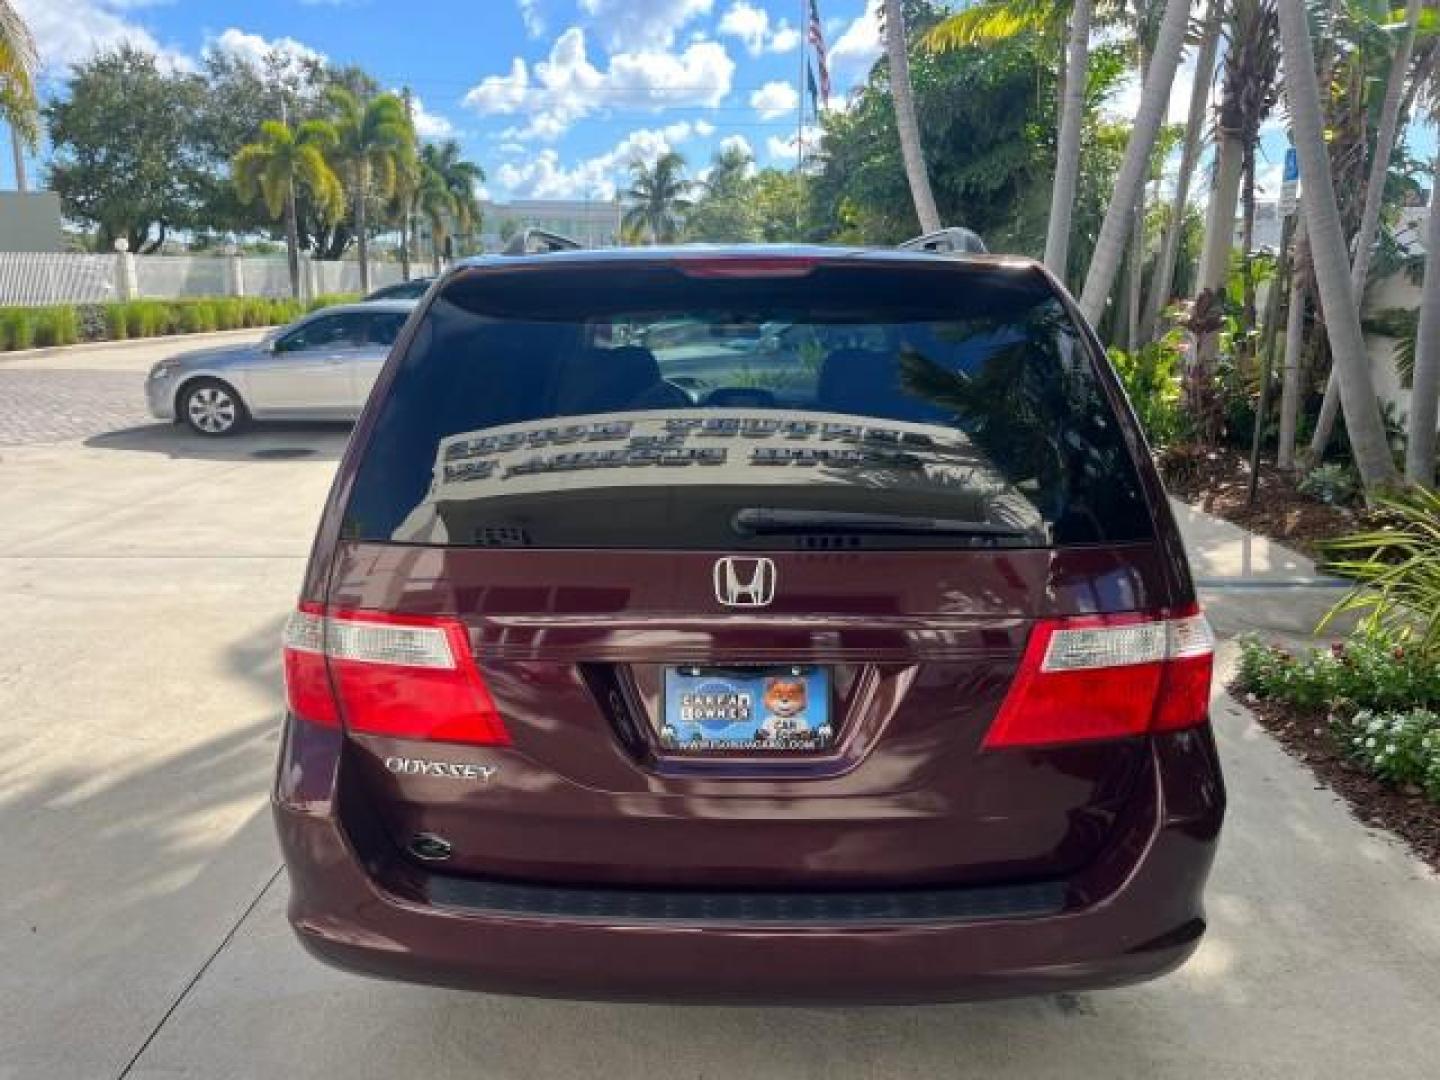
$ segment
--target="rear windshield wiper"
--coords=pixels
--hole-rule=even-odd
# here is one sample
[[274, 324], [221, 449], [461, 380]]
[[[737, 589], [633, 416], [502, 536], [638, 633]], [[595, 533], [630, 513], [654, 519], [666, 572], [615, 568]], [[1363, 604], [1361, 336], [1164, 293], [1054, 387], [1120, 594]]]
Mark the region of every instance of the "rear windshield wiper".
[[778, 508], [754, 507], [738, 510], [732, 518], [732, 527], [741, 535], [785, 535], [828, 534], [971, 537], [977, 538], [1041, 540], [1038, 531], [985, 522], [925, 516]]

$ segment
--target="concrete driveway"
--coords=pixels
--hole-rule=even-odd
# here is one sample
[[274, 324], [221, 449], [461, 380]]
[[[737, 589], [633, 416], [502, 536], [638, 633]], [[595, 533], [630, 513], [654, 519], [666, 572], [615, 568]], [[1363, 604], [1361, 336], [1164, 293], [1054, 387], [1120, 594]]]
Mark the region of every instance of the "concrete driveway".
[[[292, 603], [316, 515], [347, 432], [342, 429], [272, 429], [213, 444], [164, 425], [0, 449], [0, 998], [0, 1080], [138, 1077], [700, 1077], [1337, 1077], [1433, 1075], [1440, 1057], [1440, 881], [1397, 845], [1359, 825], [1226, 696], [1217, 694], [1215, 714], [1231, 792], [1231, 816], [1210, 892], [1211, 931], [1195, 960], [1166, 980], [1130, 990], [979, 1005], [897, 1009], [684, 1009], [527, 1001], [372, 982], [325, 969], [301, 953], [282, 921], [286, 889], [265, 806], [280, 704], [278, 630]], [[1184, 515], [1212, 615], [1226, 639], [1249, 626], [1301, 635], [1333, 596], [1303, 560], [1196, 513]], [[119, 353], [85, 362], [119, 373], [144, 366]]]

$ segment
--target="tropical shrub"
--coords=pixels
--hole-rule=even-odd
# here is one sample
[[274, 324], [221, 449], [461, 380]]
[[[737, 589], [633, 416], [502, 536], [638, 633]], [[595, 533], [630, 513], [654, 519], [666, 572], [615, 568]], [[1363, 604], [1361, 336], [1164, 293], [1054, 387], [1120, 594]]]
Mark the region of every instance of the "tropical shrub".
[[106, 326], [106, 336], [111, 340], [124, 340], [128, 337], [126, 305], [122, 304], [107, 304], [104, 309]]
[[359, 298], [354, 294], [333, 294], [317, 297], [306, 306], [291, 298], [214, 298], [171, 300], [137, 300], [118, 303], [0, 308], [0, 351], [29, 348], [33, 346], [67, 345], [80, 341], [121, 340], [176, 333], [193, 333], [287, 324], [307, 311], [337, 303], [349, 303]]
[[0, 309], [0, 346], [8, 350], [25, 349], [33, 346], [35, 332], [33, 312], [23, 308]]
[[1339, 506], [1353, 503], [1359, 492], [1360, 486], [1358, 477], [1354, 470], [1348, 466], [1333, 462], [1321, 465], [1311, 470], [1299, 481], [1297, 488], [1300, 492], [1328, 505]]
[[74, 307], [58, 305], [38, 309], [35, 318], [34, 343], [39, 346], [61, 346], [75, 343], [79, 337], [78, 321]]
[[1186, 429], [1180, 404], [1181, 392], [1180, 373], [1184, 342], [1183, 331], [1173, 330], [1162, 338], [1130, 353], [1113, 347], [1109, 351], [1109, 357], [1125, 389], [1135, 413], [1152, 445], [1165, 447], [1178, 439]]
[[325, 307], [356, 302], [362, 299], [361, 293], [332, 293], [318, 295], [311, 299], [306, 307], [306, 311], [313, 311]]
[[1429, 709], [1418, 708], [1409, 711], [1375, 712], [1363, 710], [1352, 717], [1334, 720], [1331, 728], [1343, 751], [1382, 779], [1398, 786], [1412, 785], [1421, 789], [1433, 800], [1440, 801], [1440, 713]]
[[1322, 625], [1345, 612], [1362, 612], [1362, 627], [1371, 634], [1386, 633], [1402, 642], [1414, 641], [1418, 651], [1428, 654], [1440, 670], [1440, 493], [1421, 487], [1398, 494], [1379, 496], [1375, 501], [1383, 522], [1378, 528], [1321, 544], [1326, 569], [1358, 581], [1357, 586], [1328, 613]]
[[1346, 642], [1337, 642], [1326, 649], [1313, 649], [1296, 652], [1252, 638], [1242, 639], [1237, 683], [1243, 690], [1302, 711], [1346, 717], [1362, 711], [1389, 711], [1421, 708], [1440, 709], [1440, 667], [1430, 655], [1380, 634], [1358, 634]]

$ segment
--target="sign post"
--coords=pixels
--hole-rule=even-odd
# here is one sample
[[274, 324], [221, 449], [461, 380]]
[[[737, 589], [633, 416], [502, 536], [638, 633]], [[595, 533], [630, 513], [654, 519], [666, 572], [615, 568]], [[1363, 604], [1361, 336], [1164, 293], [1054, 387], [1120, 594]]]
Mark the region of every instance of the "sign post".
[[1283, 170], [1281, 190], [1279, 198], [1279, 212], [1282, 218], [1288, 218], [1294, 215], [1298, 206], [1299, 167], [1297, 151], [1294, 147], [1288, 147], [1286, 153]]

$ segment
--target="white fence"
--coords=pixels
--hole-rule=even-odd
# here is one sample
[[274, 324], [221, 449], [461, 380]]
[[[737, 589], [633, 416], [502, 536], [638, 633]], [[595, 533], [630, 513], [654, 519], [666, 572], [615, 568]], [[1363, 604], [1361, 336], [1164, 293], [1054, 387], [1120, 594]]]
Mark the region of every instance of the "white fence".
[[[287, 259], [282, 257], [196, 256], [60, 253], [0, 253], [0, 306], [95, 303], [137, 298], [164, 299], [216, 296], [284, 297], [292, 294]], [[324, 293], [352, 293], [361, 291], [359, 263], [352, 261], [320, 261], [302, 258], [301, 291], [306, 298]], [[393, 263], [371, 263], [371, 288], [402, 281], [402, 267]], [[415, 273], [424, 273], [423, 267], [415, 266]]]
[[120, 298], [116, 281], [117, 259], [111, 255], [40, 253], [0, 253], [0, 305], [33, 305], [64, 302], [83, 303], [112, 301]]

